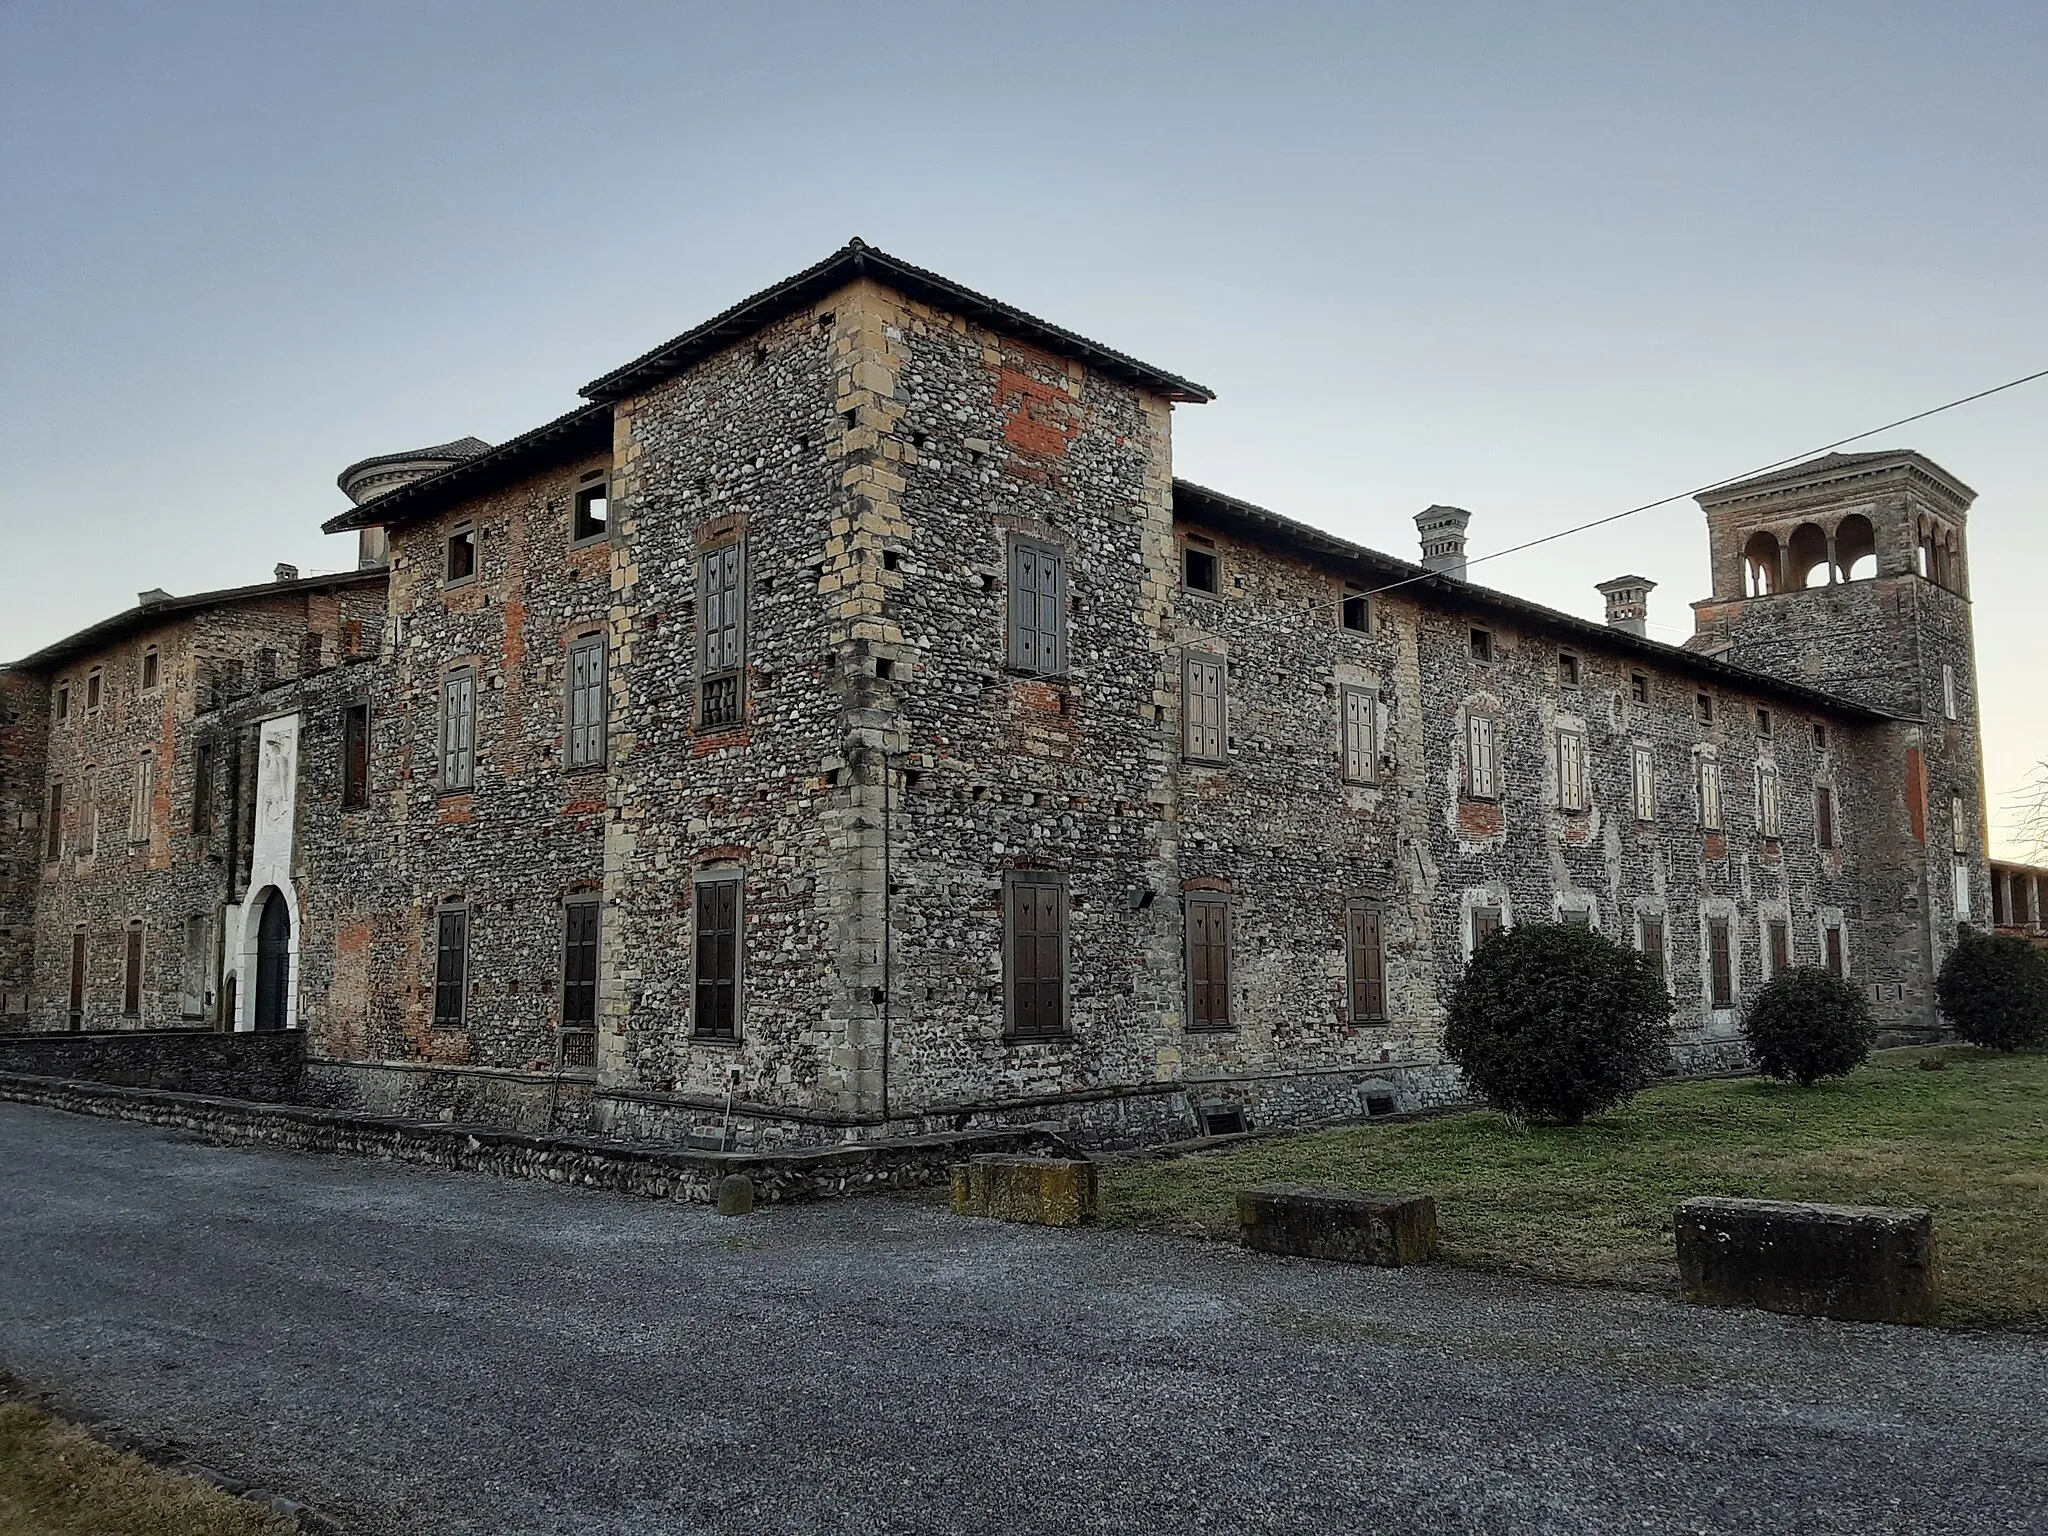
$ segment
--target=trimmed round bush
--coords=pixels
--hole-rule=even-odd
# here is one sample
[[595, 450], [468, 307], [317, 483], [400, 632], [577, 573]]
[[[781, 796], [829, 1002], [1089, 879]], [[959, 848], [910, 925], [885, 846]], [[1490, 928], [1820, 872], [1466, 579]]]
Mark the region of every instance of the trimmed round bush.
[[1477, 950], [1450, 998], [1444, 1041], [1447, 1053], [1486, 1102], [1516, 1118], [1572, 1124], [1626, 1101], [1665, 1064], [1671, 1001], [1661, 980], [1642, 955], [1588, 928], [1550, 923], [1526, 923], [1498, 932]]
[[1943, 1014], [1962, 1039], [1983, 1047], [2006, 1052], [2048, 1044], [2048, 956], [2022, 938], [1971, 931], [1964, 934], [1946, 959], [1937, 978], [1937, 997]]
[[1744, 1031], [1757, 1066], [1764, 1074], [1810, 1087], [1823, 1078], [1845, 1076], [1868, 1057], [1876, 1032], [1875, 1020], [1864, 991], [1823, 968], [1797, 968], [1784, 971], [1752, 997], [1745, 1013]]

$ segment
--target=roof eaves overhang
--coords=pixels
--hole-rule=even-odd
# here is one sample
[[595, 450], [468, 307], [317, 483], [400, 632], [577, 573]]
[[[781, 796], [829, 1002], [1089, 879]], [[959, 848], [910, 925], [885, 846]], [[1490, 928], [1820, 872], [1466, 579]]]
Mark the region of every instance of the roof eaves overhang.
[[882, 252], [857, 238], [817, 264], [758, 293], [678, 337], [586, 385], [580, 393], [594, 401], [614, 401], [642, 393], [706, 357], [864, 277], [1057, 355], [1080, 361], [1104, 375], [1183, 403], [1205, 403], [1216, 398], [1210, 389], [1153, 366]]
[[1178, 478], [1173, 483], [1176, 515], [1268, 541], [1349, 569], [1374, 587], [1399, 584], [1416, 598], [1459, 610], [1495, 614], [1534, 627], [1646, 660], [1694, 676], [1770, 695], [1842, 717], [1872, 721], [1905, 719], [1849, 699], [1674, 646], [1440, 573], [1356, 544], [1253, 504]]
[[164, 599], [128, 608], [7, 665], [8, 670], [43, 671], [72, 658], [100, 648], [165, 621], [246, 600], [300, 594], [317, 594], [340, 589], [384, 584], [389, 573], [380, 567], [270, 582]]
[[532, 471], [608, 447], [611, 441], [611, 412], [609, 404], [586, 404], [489, 450], [385, 494], [326, 521], [322, 531], [331, 534], [378, 526], [396, 527], [443, 510], [458, 501], [504, 485]]
[[1917, 474], [1966, 507], [1977, 499], [1977, 492], [1934, 461], [1915, 450], [1895, 451], [1833, 456], [1835, 462], [1815, 461], [1739, 480], [1701, 493], [1693, 498], [1704, 508], [1775, 497], [1788, 497], [1844, 481], [1871, 478], [1901, 472]]

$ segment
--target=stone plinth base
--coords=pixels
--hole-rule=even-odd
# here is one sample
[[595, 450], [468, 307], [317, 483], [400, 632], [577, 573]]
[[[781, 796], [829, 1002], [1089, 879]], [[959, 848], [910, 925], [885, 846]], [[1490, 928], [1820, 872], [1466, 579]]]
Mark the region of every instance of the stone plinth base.
[[1097, 1210], [1097, 1171], [1092, 1161], [991, 1154], [953, 1165], [951, 1179], [952, 1207], [957, 1214], [990, 1217], [1017, 1222], [1068, 1227], [1094, 1222]]
[[1856, 1207], [1699, 1196], [1681, 1203], [1674, 1224], [1682, 1288], [1688, 1300], [1855, 1321], [1927, 1324], [1934, 1316], [1939, 1298], [1932, 1215], [1928, 1210]]
[[1360, 1192], [1288, 1186], [1269, 1186], [1238, 1194], [1238, 1209], [1243, 1245], [1261, 1252], [1391, 1267], [1428, 1262], [1436, 1252], [1436, 1217], [1433, 1199], [1425, 1194]]

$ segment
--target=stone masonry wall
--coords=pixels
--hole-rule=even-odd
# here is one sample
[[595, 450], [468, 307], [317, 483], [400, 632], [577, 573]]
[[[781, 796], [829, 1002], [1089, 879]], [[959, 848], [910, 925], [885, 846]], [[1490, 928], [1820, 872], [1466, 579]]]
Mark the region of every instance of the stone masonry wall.
[[0, 1020], [17, 1021], [28, 1012], [33, 973], [36, 906], [42, 865], [49, 693], [44, 677], [13, 669], [0, 669]]

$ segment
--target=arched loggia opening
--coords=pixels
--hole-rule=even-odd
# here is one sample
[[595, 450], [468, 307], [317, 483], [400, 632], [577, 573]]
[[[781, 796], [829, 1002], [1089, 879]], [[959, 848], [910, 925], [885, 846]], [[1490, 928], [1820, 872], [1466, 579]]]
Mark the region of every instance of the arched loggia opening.
[[1750, 597], [1774, 594], [1783, 589], [1782, 558], [1779, 543], [1775, 535], [1767, 530], [1759, 530], [1751, 535], [1743, 551], [1745, 595]]
[[1837, 525], [1834, 536], [1834, 561], [1839, 580], [1845, 582], [1871, 578], [1877, 574], [1876, 543], [1873, 527], [1869, 519], [1861, 514], [1850, 514]]
[[1828, 584], [1831, 573], [1828, 537], [1818, 525], [1807, 523], [1798, 526], [1791, 535], [1788, 545], [1788, 590], [1797, 591]]

